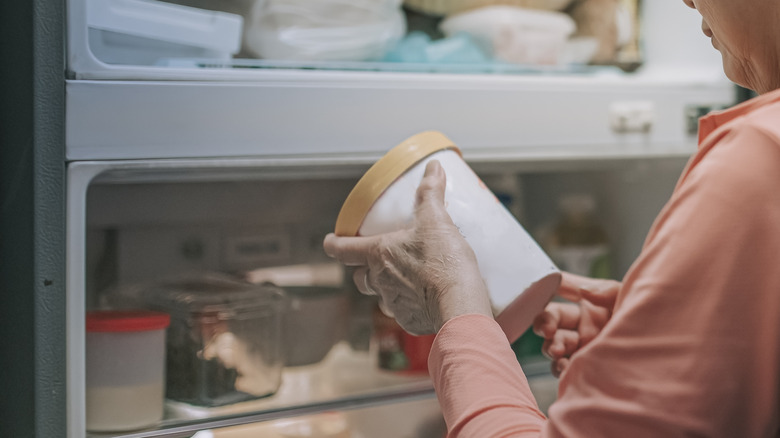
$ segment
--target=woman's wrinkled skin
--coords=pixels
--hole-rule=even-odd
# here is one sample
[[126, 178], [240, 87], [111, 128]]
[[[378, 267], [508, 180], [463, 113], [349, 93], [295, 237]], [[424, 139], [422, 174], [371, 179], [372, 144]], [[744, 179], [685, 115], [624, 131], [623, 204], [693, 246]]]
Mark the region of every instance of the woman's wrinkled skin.
[[777, 26], [780, 25], [780, 3], [776, 0], [683, 0], [686, 5], [697, 10], [702, 16], [702, 30], [712, 41], [713, 46], [721, 53], [724, 70], [728, 78], [738, 84], [762, 94], [780, 88], [780, 40], [765, 37], [769, 35], [775, 35]]
[[[391, 233], [366, 237], [338, 237], [333, 234], [326, 236], [324, 246], [326, 253], [346, 265], [355, 267], [353, 281], [363, 294], [376, 294], [380, 299], [380, 306], [385, 313], [394, 317], [405, 330], [416, 335], [436, 333], [446, 321], [458, 315], [476, 313], [493, 317], [485, 284], [480, 275], [474, 253], [446, 212], [444, 198], [446, 175], [438, 161], [430, 161], [417, 192], [413, 224], [410, 228]], [[543, 351], [552, 361], [553, 372], [556, 376], [565, 370], [572, 355], [580, 348], [586, 345], [599, 333], [611, 316], [620, 283], [612, 280], [596, 280], [565, 273], [558, 294], [573, 303], [552, 303], [534, 321], [534, 330], [545, 339]]]
[[[333, 234], [326, 236], [324, 246], [326, 253], [346, 265], [356, 267], [352, 279], [363, 294], [376, 294], [380, 299], [380, 306], [385, 313], [394, 317], [405, 330], [416, 335], [436, 333], [446, 321], [458, 315], [473, 313], [493, 316], [485, 284], [480, 275], [474, 253], [446, 212], [444, 198], [446, 175], [438, 161], [430, 161], [416, 194], [415, 215], [411, 228], [376, 236], [362, 237], [338, 237]], [[534, 330], [545, 339], [543, 351], [552, 361], [553, 374], [558, 375], [565, 370], [572, 355], [580, 348], [586, 345], [599, 333], [611, 316], [620, 283], [612, 280], [596, 280], [565, 273], [558, 294], [573, 303], [552, 303], [534, 321]]]
[[492, 316], [487, 290], [478, 269], [476, 258], [473, 251], [452, 221], [445, 208], [444, 199], [446, 177], [441, 164], [434, 160], [428, 163], [424, 176], [416, 192], [415, 215], [411, 228], [376, 236], [358, 237], [338, 237], [330, 233], [324, 240], [325, 252], [347, 266], [355, 266], [354, 281], [361, 293], [378, 295], [384, 312], [394, 317], [405, 330], [416, 335], [436, 333], [447, 320], [464, 313], [479, 313]]

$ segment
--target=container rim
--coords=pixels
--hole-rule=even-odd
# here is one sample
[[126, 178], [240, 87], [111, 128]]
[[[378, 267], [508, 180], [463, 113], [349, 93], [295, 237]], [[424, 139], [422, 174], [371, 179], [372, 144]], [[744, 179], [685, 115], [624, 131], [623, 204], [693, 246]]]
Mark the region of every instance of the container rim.
[[451, 149], [461, 155], [460, 151], [451, 140], [438, 131], [425, 131], [408, 138], [393, 148], [369, 168], [353, 188], [343, 204], [336, 221], [335, 234], [339, 236], [356, 236], [367, 214], [375, 202], [394, 181], [409, 169], [426, 157], [441, 150]]

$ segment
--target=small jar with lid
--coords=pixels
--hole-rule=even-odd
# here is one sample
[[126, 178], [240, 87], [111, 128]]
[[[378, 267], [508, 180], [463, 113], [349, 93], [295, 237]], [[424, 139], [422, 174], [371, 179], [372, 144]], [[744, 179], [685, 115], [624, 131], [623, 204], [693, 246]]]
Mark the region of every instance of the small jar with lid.
[[86, 319], [86, 430], [98, 432], [135, 430], [155, 425], [162, 419], [163, 413], [165, 371], [165, 332], [170, 320], [168, 314], [139, 310], [107, 311], [88, 312]]
[[451, 218], [475, 253], [482, 276], [487, 286], [498, 322], [511, 342], [519, 338], [532, 323], [534, 317], [541, 311], [558, 289], [561, 279], [560, 272], [546, 254], [480, 179], [463, 159], [459, 150], [452, 141], [439, 132], [429, 131], [412, 136], [392, 149], [366, 172], [347, 197], [337, 219], [335, 233], [342, 236], [373, 235], [395, 231], [411, 225], [413, 219], [416, 190], [423, 176], [427, 163], [431, 160], [439, 160], [446, 174], [445, 206]]

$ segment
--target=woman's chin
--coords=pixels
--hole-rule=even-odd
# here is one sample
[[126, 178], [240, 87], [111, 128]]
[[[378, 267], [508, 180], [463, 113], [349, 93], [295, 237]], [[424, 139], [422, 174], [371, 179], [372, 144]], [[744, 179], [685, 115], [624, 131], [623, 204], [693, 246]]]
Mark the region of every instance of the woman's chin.
[[745, 74], [745, 70], [733, 61], [727, 54], [723, 53], [722, 57], [725, 75], [729, 80], [742, 87], [752, 90], [756, 89], [754, 84], [749, 83]]

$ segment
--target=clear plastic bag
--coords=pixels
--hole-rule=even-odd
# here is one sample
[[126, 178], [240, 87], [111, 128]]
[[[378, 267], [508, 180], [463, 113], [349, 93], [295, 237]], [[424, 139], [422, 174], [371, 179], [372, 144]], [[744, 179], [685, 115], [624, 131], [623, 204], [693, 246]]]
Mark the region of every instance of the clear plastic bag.
[[403, 37], [406, 31], [405, 17], [401, 9], [401, 0], [259, 0], [253, 7], [246, 31], [245, 42], [249, 52], [260, 58], [282, 60], [328, 61], [361, 61], [378, 60]]
[[511, 63], [535, 65], [560, 65], [566, 62], [567, 54], [567, 43], [569, 38], [577, 28], [573, 19], [564, 13], [523, 8], [512, 6], [488, 6], [448, 17], [440, 24], [440, 28], [445, 35], [450, 36], [463, 32], [470, 34], [489, 52], [497, 59]]

